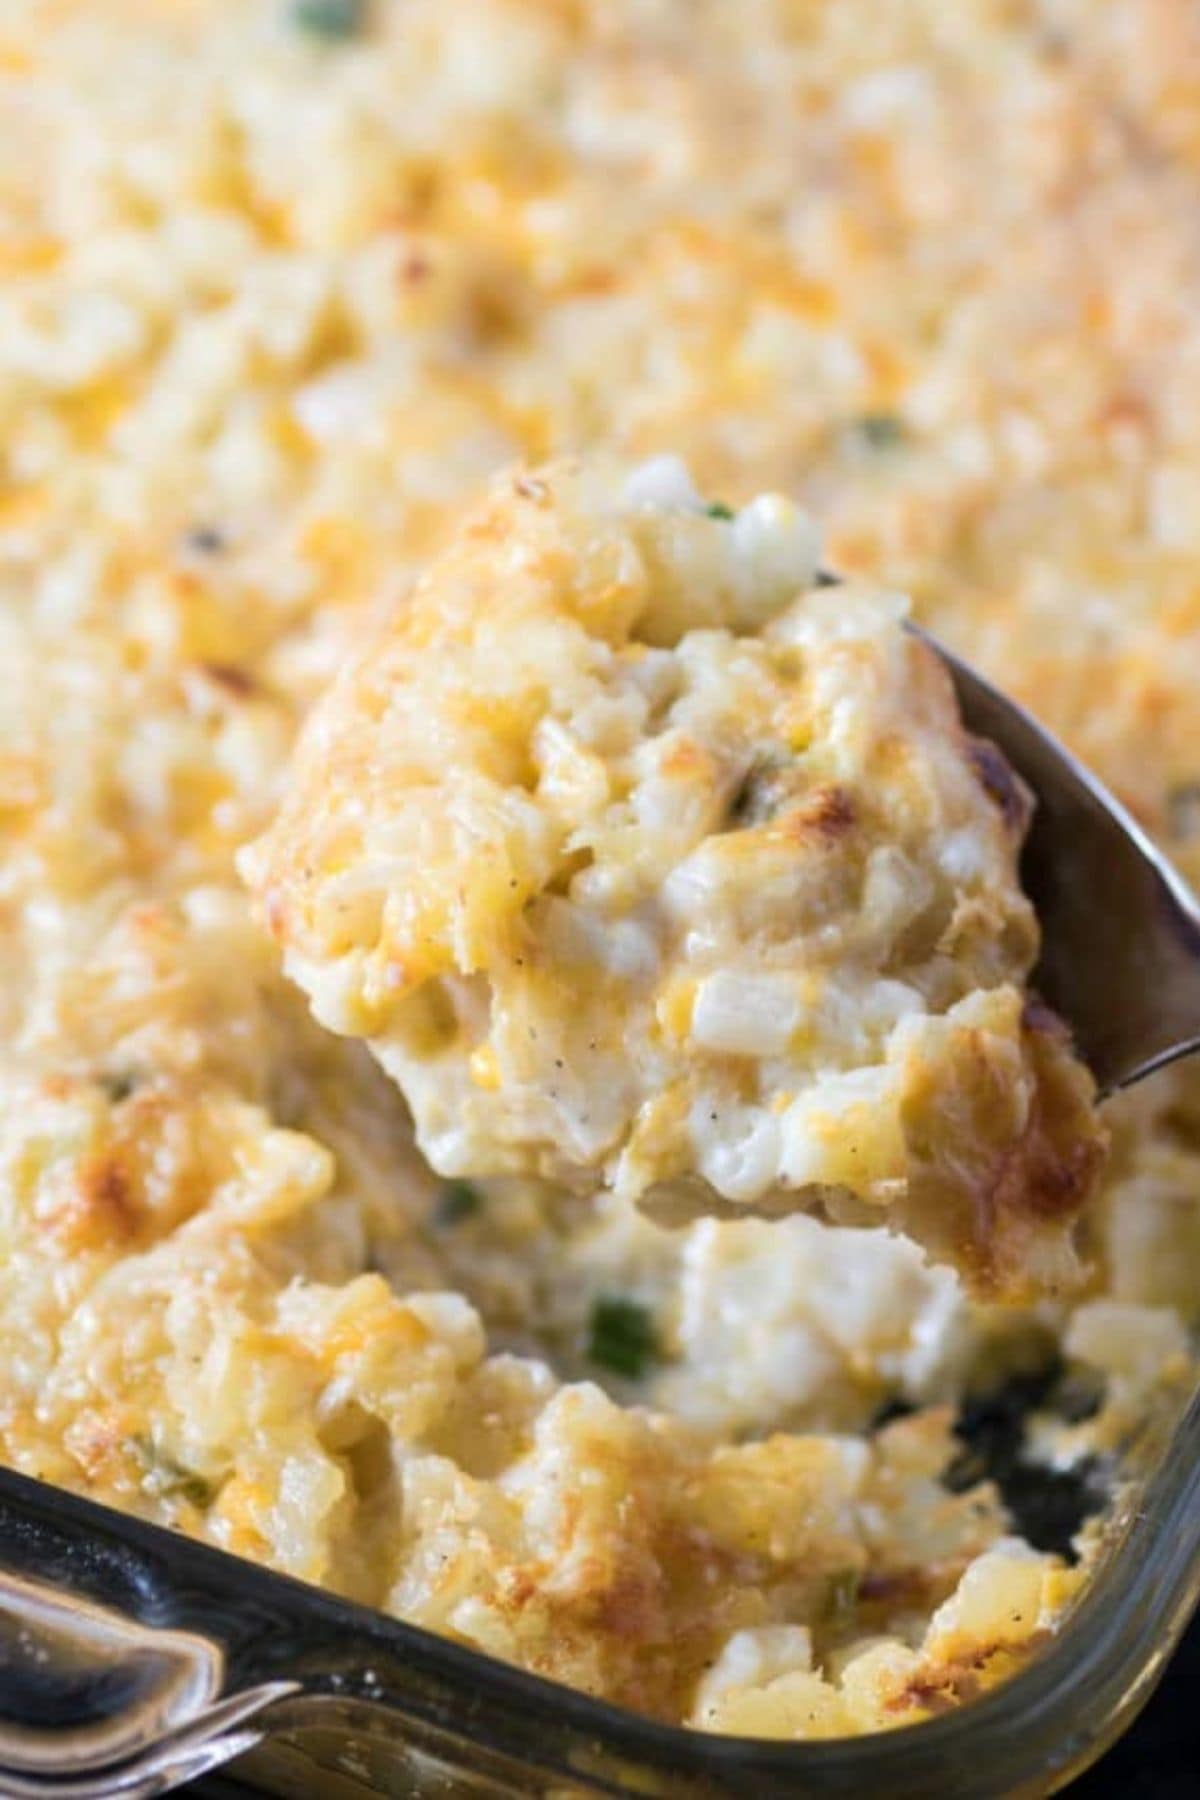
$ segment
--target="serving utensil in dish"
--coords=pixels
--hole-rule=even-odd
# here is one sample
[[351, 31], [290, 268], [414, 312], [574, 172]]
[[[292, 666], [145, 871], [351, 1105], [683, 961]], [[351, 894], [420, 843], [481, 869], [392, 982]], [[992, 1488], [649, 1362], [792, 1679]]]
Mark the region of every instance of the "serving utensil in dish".
[[[1114, 1502], [1105, 1545], [1084, 1595], [1031, 1665], [1001, 1687], [939, 1718], [875, 1737], [794, 1744], [711, 1736], [642, 1718], [165, 1530], [0, 1468], [0, 1793], [79, 1800], [158, 1794], [248, 1751], [254, 1780], [270, 1793], [587, 1796], [872, 1795], [878, 1800], [1048, 1794], [1090, 1763], [1137, 1716], [1200, 1597], [1200, 1400], [1164, 1394], [1109, 1473]], [[1127, 1084], [1200, 1044], [1200, 913], [1182, 882], [1124, 810], [1039, 725], [936, 643], [951, 672], [969, 729], [994, 742], [1038, 797], [1023, 873], [1045, 934], [1035, 986], [1065, 1018], [1104, 1092]]]
[[912, 627], [939, 655], [951, 673], [963, 718], [971, 732], [995, 744], [1032, 791], [1036, 803], [1022, 858], [1022, 885], [1035, 906], [1042, 932], [1041, 955], [1030, 984], [1071, 1027], [1076, 1050], [1093, 1073], [1102, 1094], [1111, 1093], [1200, 1048], [1200, 906], [1179, 874], [1117, 799], [1025, 711], [928, 635]]

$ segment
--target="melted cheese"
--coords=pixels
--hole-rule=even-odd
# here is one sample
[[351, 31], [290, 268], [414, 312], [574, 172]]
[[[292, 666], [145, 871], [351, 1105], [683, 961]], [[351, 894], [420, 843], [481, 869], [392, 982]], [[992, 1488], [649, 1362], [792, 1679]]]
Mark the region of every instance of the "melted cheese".
[[[668, 1719], [791, 1735], [894, 1723], [969, 1696], [974, 1660], [999, 1674], [1055, 1624], [1074, 1575], [1002, 1549], [1012, 1527], [992, 1489], [946, 1494], [950, 1407], [971, 1381], [1053, 1337], [1106, 1372], [1116, 1407], [1053, 1453], [1082, 1455], [1185, 1364], [1200, 1258], [1196, 1084], [1181, 1071], [1122, 1105], [1094, 1239], [1092, 1297], [1031, 1315], [977, 1304], [898, 1236], [751, 1218], [664, 1231], [612, 1196], [571, 1199], [519, 1178], [489, 1180], [465, 1205], [415, 1154], [405, 1109], [365, 1052], [318, 1027], [290, 994], [233, 866], [277, 811], [295, 733], [377, 611], [385, 619], [498, 468], [598, 448], [628, 464], [680, 452], [702, 491], [738, 506], [764, 490], [792, 494], [825, 524], [832, 564], [912, 595], [916, 612], [1057, 728], [1197, 873], [1200, 418], [1200, 40], [1186, 0], [793, 5], [790, 0], [417, 0], [366, 8], [359, 38], [314, 39], [282, 0], [21, 0], [0, 12], [0, 1442], [4, 1460]], [[597, 1309], [618, 1299], [649, 1324], [630, 1375], [598, 1360]], [[718, 987], [700, 1009], [701, 1028], [738, 1037]], [[881, 1433], [870, 1422], [897, 1395], [921, 1410]], [[694, 996], [664, 997], [669, 1028], [689, 1030]]]

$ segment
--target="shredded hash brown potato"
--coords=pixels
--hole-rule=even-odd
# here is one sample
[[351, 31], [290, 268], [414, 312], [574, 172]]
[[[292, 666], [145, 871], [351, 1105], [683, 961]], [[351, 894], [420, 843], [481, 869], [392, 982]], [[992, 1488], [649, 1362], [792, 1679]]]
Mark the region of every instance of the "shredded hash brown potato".
[[288, 0], [11, 0], [0, 9], [0, 1348], [0, 1453], [8, 1463], [672, 1722], [791, 1738], [906, 1724], [969, 1698], [1042, 1644], [1088, 1571], [1021, 1535], [994, 1484], [959, 1461], [958, 1407], [974, 1387], [1057, 1352], [1104, 1396], [1093, 1417], [1034, 1419], [1030, 1451], [1061, 1470], [1106, 1449], [1188, 1363], [1200, 1268], [1200, 1103], [1184, 1069], [1108, 1109], [1114, 1147], [1086, 1244], [1092, 1287], [1036, 1309], [982, 1304], [901, 1236], [792, 1218], [707, 1219], [668, 1231], [617, 1194], [572, 1194], [522, 1176], [446, 1181], [416, 1152], [404, 1104], [366, 1050], [315, 1023], [290, 988], [234, 867], [277, 813], [298, 728], [367, 632], [381, 630], [499, 468], [575, 454], [686, 458], [699, 491], [739, 509], [763, 491], [788, 493], [824, 523], [831, 566], [913, 597], [916, 616], [1031, 706], [1100, 772], [1194, 877], [1200, 874], [1200, 25], [1186, 0], [836, 0], [417, 0], [345, 9], [355, 30], [317, 37]]
[[868, 589], [818, 586], [812, 525], [781, 497], [762, 495], [728, 518], [701, 505], [682, 466], [665, 459], [631, 473], [570, 465], [505, 476], [315, 709], [277, 823], [243, 863], [285, 960], [324, 1025], [367, 1040], [412, 1107], [419, 1146], [439, 1174], [477, 1178], [508, 1174], [611, 1187], [676, 1222], [711, 1210], [817, 1208], [837, 1223], [887, 1223], [959, 1265], [973, 1285], [1013, 1297], [1076, 1285], [1072, 1226], [1095, 1186], [1104, 1137], [1090, 1110], [1091, 1085], [1056, 1022], [1023, 991], [1038, 933], [1015, 871], [1028, 801], [995, 747], [968, 738], [937, 655], [903, 627], [897, 600]]

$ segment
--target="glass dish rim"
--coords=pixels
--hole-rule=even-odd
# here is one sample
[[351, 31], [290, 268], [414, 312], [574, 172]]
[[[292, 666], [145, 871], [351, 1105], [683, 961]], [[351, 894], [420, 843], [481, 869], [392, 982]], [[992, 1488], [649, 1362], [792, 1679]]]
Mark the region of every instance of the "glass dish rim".
[[116, 1610], [174, 1627], [193, 1628], [196, 1603], [213, 1639], [229, 1638], [221, 1607], [255, 1616], [257, 1636], [249, 1646], [223, 1643], [234, 1688], [287, 1677], [292, 1652], [300, 1680], [293, 1695], [264, 1720], [264, 1734], [317, 1722], [331, 1698], [361, 1705], [393, 1733], [419, 1721], [509, 1763], [611, 1793], [737, 1793], [752, 1779], [757, 1793], [860, 1794], [865, 1780], [874, 1800], [936, 1795], [1052, 1792], [1098, 1757], [1130, 1723], [1149, 1696], [1200, 1597], [1200, 1393], [1199, 1389], [1158, 1445], [1151, 1472], [1129, 1484], [1085, 1590], [1059, 1627], [1023, 1669], [991, 1691], [919, 1723], [867, 1736], [798, 1742], [721, 1736], [646, 1718], [305, 1582], [6, 1468], [0, 1470], [0, 1567], [12, 1565], [14, 1546], [25, 1544], [18, 1563], [32, 1573], [39, 1559], [29, 1546], [42, 1526], [79, 1547], [78, 1569], [41, 1570], [79, 1600], [113, 1598], [96, 1585], [105, 1554], [130, 1558], [129, 1606]]

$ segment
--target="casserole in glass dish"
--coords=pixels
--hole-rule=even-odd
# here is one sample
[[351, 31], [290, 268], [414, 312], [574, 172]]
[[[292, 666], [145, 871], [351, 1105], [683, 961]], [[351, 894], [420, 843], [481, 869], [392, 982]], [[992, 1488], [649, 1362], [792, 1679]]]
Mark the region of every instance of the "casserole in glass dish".
[[1000, 1688], [937, 1719], [864, 1738], [799, 1745], [711, 1736], [648, 1721], [334, 1597], [13, 1474], [0, 1470], [0, 1615], [3, 1619], [0, 1781], [11, 1794], [151, 1795], [243, 1755], [245, 1779], [267, 1792], [572, 1795], [863, 1794], [898, 1800], [1046, 1794], [1082, 1772], [1127, 1728], [1149, 1697], [1200, 1598], [1200, 1396], [1180, 1410], [1163, 1403], [1126, 1446], [1096, 1568], [1080, 1599], [1045, 1649]]
[[[632, 468], [687, 462], [696, 486], [662, 543], [736, 545], [792, 585], [800, 547], [831, 630], [856, 582], [886, 595], [1060, 733], [1193, 879], [1200, 875], [1200, 256], [1196, 247], [1200, 26], [1187, 0], [916, 0], [902, 8], [828, 0], [20, 0], [0, 17], [0, 1381], [8, 1791], [145, 1791], [263, 1738], [264, 1779], [303, 1787], [314, 1755], [386, 1787], [421, 1780], [580, 1790], [1044, 1787], [1091, 1754], [1142, 1696], [1192, 1601], [1194, 1425], [1176, 1419], [1200, 1288], [1200, 1087], [1183, 1069], [1108, 1108], [1114, 1148], [1095, 1212], [1059, 1267], [1091, 1285], [1017, 1307], [980, 1298], [901, 1236], [796, 1218], [653, 1222], [618, 1193], [568, 1192], [422, 1159], [404, 1105], [363, 1044], [375, 1000], [437, 1001], [437, 931], [400, 932], [319, 1024], [281, 966], [276, 881], [253, 912], [244, 854], [276, 821], [298, 735], [497, 471], [599, 453]], [[868, 907], [859, 792], [803, 795], [808, 737], [708, 779], [733, 662], [712, 643], [685, 668], [631, 645], [587, 703], [568, 659], [529, 756], [504, 749], [505, 807], [536, 847], [555, 794], [613, 831], [611, 860], [573, 846], [544, 907], [566, 962], [596, 919], [581, 901], [718, 795], [725, 850], [788, 816], [808, 830], [812, 906], [846, 875], [839, 930], [900, 918], [921, 968], [990, 909], [958, 903], [915, 858], [882, 858]], [[707, 1037], [722, 1107], [770, 1040], [782, 1064], [804, 1033], [790, 982], [743, 984], [733, 941], [726, 964], [653, 993], [673, 1044]], [[361, 795], [353, 773], [311, 897], [351, 961], [399, 889], [385, 803], [361, 860], [342, 832]], [[1053, 1356], [1107, 1392], [1098, 1412], [1027, 1390], [1029, 1465], [992, 1467], [1017, 1425], [972, 1433], [981, 1391]], [[574, 1124], [629, 1071], [621, 1011], [569, 1005], [523, 1022], [577, 1030]], [[775, 1115], [753, 1119], [761, 1165], [698, 1090], [688, 1108], [731, 1195], [770, 1177]], [[647, 934], [636, 903], [602, 943], [636, 1017]], [[452, 764], [473, 794], [506, 724], [483, 694]], [[732, 660], [780, 718], [805, 659], [761, 683], [768, 647]], [[441, 1107], [445, 1016], [430, 1004], [425, 1114]], [[455, 1076], [477, 1101], [499, 1069], [481, 1036]], [[687, 693], [704, 733], [690, 748], [656, 728]], [[1025, 1516], [1032, 1467], [1057, 1499], [1043, 1530]], [[459, 804], [431, 790], [420, 829], [432, 845]], [[1092, 1502], [1111, 1504], [1110, 1533], [1070, 1539]], [[486, 661], [530, 668], [519, 625]], [[493, 886], [511, 913], [526, 902], [516, 868]], [[704, 926], [705, 860], [681, 914]], [[619, 829], [633, 771], [644, 830]], [[890, 981], [872, 1032], [913, 996]], [[757, 913], [758, 874], [721, 891]], [[534, 1072], [556, 1108], [559, 1051]], [[1013, 991], [1008, 1035], [1036, 1033]], [[494, 971], [523, 1006], [517, 958]], [[1022, 1089], [991, 1086], [1018, 1125]]]

